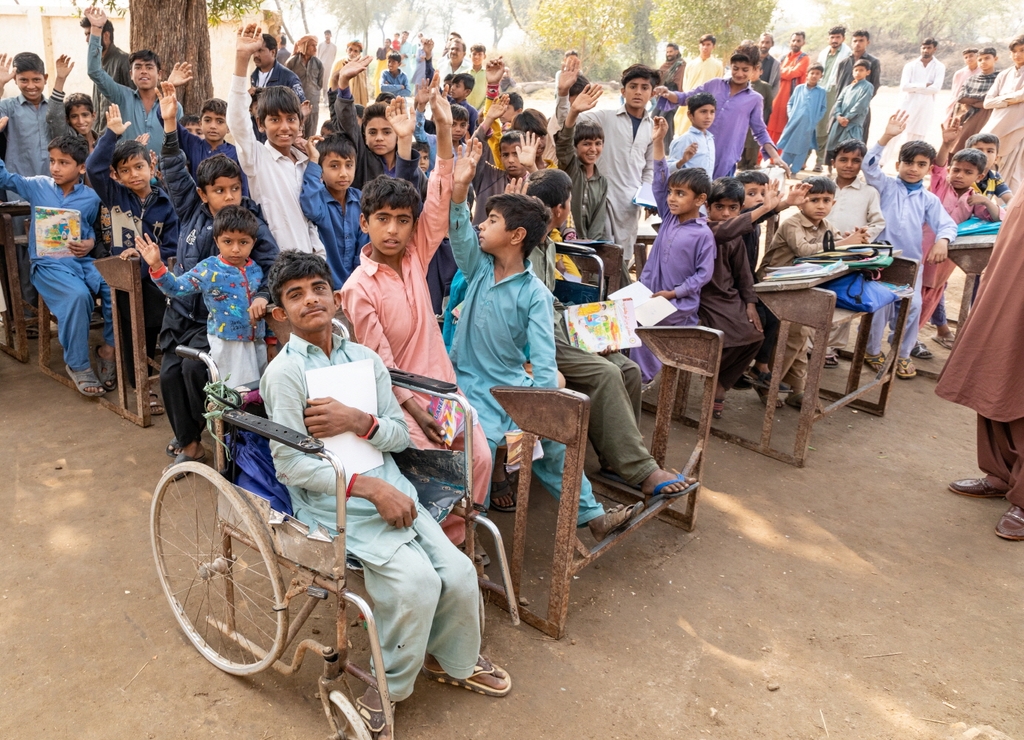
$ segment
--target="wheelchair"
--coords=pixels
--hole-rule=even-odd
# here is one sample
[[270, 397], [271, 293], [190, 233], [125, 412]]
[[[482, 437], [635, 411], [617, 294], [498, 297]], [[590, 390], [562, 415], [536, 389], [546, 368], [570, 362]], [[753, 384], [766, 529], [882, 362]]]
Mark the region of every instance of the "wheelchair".
[[[221, 670], [237, 676], [251, 676], [272, 667], [283, 675], [295, 674], [309, 651], [320, 655], [324, 662], [317, 689], [335, 740], [370, 740], [370, 733], [357, 711], [348, 676], [378, 690], [387, 725], [394, 734], [394, 713], [389, 694], [377, 628], [370, 603], [346, 586], [346, 475], [342, 461], [314, 438], [246, 412], [211, 394], [208, 407], [224, 409], [213, 417], [215, 468], [191, 461], [170, 466], [163, 474], [153, 496], [150, 521], [153, 552], [162, 589], [182, 630], [200, 654]], [[231, 483], [223, 449], [229, 435], [245, 431], [328, 461], [334, 470], [339, 498], [334, 533], [321, 525], [312, 529], [273, 505], [269, 499]], [[490, 591], [500, 591], [509, 605], [512, 625], [520, 623], [502, 538], [496, 526], [472, 508], [472, 431], [465, 435], [465, 451], [408, 450], [395, 458], [422, 498], [455, 492], [456, 504], [446, 508], [467, 519], [467, 554], [473, 558], [474, 524], [481, 524], [492, 536], [504, 587], [480, 578]], [[333, 595], [337, 598], [335, 647], [312, 638], [300, 639], [289, 661], [281, 659], [319, 603]], [[392, 384], [459, 404], [469, 424], [473, 411], [454, 385], [392, 370]], [[357, 609], [366, 628], [376, 676], [350, 660], [347, 606]], [[178, 355], [204, 362], [214, 385], [221, 380], [216, 364], [207, 353], [179, 346]], [[291, 602], [304, 594], [305, 599], [294, 609]], [[483, 592], [481, 588], [481, 628], [483, 632]], [[347, 339], [347, 331], [336, 321], [336, 326]]]

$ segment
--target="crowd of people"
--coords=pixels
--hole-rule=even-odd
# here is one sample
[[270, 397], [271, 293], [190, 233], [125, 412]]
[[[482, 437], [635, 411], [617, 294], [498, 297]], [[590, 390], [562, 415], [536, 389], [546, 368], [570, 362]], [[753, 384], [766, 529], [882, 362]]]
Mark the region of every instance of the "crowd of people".
[[[127, 302], [114, 301], [93, 260], [104, 255], [139, 259], [148, 357], [162, 353], [159, 389], [148, 388], [153, 413], [166, 413], [174, 434], [165, 451], [175, 462], [204, 461], [205, 367], [174, 354], [180, 345], [210, 353], [231, 385], [257, 384], [270, 419], [321, 438], [352, 432], [383, 452], [384, 465], [348, 479], [348, 548], [365, 565], [367, 587], [375, 601], [392, 698], [406, 699], [418, 672], [495, 697], [509, 693], [510, 676], [479, 655], [476, 584], [471, 562], [455, 550], [466, 538], [461, 517], [433, 522], [389, 454], [409, 447], [444, 448], [443, 430], [422, 395], [390, 386], [389, 367], [457, 384], [476, 410], [464, 433], [473, 436], [474, 501], [482, 511], [514, 512], [518, 501], [504, 462], [515, 423], [489, 392], [494, 386], [569, 387], [591, 397], [588, 435], [606, 473], [648, 495], [682, 493], [692, 481], [658, 466], [639, 432], [642, 390], [660, 371], [650, 351], [589, 353], [572, 343], [554, 287], [576, 268], [556, 252], [559, 241], [605, 241], [622, 246], [626, 280], [643, 208], [637, 192], [650, 183], [661, 227], [638, 280], [675, 309], [661, 325], [712, 327], [725, 335], [713, 415], [721, 417], [732, 388], [768, 389], [772, 353], [783, 352], [785, 404], [801, 407], [808, 369], [809, 329], [793, 324], [786, 336], [753, 289], [769, 270], [833, 247], [888, 242], [922, 264], [901, 345], [890, 347], [902, 380], [916, 376], [912, 357], [930, 354], [917, 332], [929, 320], [939, 328], [936, 341], [951, 346], [942, 293], [953, 269], [946, 250], [967, 218], [997, 222], [1022, 210], [1006, 206], [1024, 184], [1024, 36], [1008, 43], [1012, 64], [998, 74], [996, 48], [966, 49], [948, 110], [934, 105], [946, 75], [930, 38], [902, 72], [900, 109], [870, 144], [871, 104], [881, 77], [868, 32], [833, 27], [815, 61], [804, 50], [806, 34], [792, 33], [788, 53], [776, 60], [770, 33], [718, 57], [714, 35], [702, 36], [690, 61], [670, 42], [661, 69], [636, 63], [621, 72], [618, 107], [599, 106], [608, 90], [583, 76], [580, 55], [567, 50], [557, 78], [554, 116], [527, 108], [502, 58], [452, 33], [436, 60], [433, 40], [397, 33], [370, 57], [355, 40], [340, 60], [330, 34], [287, 42], [252, 25], [239, 29], [229, 95], [184, 112], [177, 91], [193, 79], [189, 61], [167, 65], [151, 50], [119, 50], [104, 11], [93, 6], [83, 14], [92, 95], [63, 90], [74, 63], [59, 56], [51, 86], [42, 59], [31, 52], [0, 56], [0, 90], [13, 79], [19, 94], [0, 100], [0, 131], [5, 139], [0, 190], [37, 208], [72, 214], [62, 256], [43, 251], [40, 234], [30, 222], [22, 296], [31, 303], [41, 296], [56, 318], [67, 373], [84, 396], [100, 396], [116, 387], [115, 345], [132, 357], [128, 334], [114, 341], [113, 311], [129, 316]], [[979, 406], [979, 459], [989, 478], [955, 482], [952, 489], [969, 496], [1005, 496], [1014, 504], [996, 530], [1004, 538], [1024, 540], [1021, 419]], [[273, 463], [301, 522], [330, 527], [335, 520], [334, 474], [325, 462], [272, 442]], [[329, 398], [308, 399], [305, 371], [366, 359], [372, 361], [377, 388], [377, 412], [368, 414]], [[583, 476], [578, 521], [598, 542], [630, 524], [644, 504], [604, 508]], [[553, 496], [560, 495], [565, 446], [547, 440], [532, 470]], [[885, 329], [897, 320], [891, 304], [873, 321], [865, 362], [877, 370], [885, 365]], [[372, 730], [384, 728], [380, 697], [370, 688], [358, 704]], [[826, 366], [835, 367], [848, 338], [839, 327], [830, 338]], [[812, 171], [787, 188], [763, 163], [795, 177], [814, 152]], [[762, 250], [760, 225], [782, 214], [781, 223]], [[339, 311], [352, 327], [352, 341], [331, 331]], [[89, 347], [95, 310], [102, 324], [103, 343]], [[984, 276], [977, 312], [996, 300]], [[268, 319], [290, 328], [286, 343], [268, 329]], [[934, 128], [942, 135], [938, 152], [924, 140]]]

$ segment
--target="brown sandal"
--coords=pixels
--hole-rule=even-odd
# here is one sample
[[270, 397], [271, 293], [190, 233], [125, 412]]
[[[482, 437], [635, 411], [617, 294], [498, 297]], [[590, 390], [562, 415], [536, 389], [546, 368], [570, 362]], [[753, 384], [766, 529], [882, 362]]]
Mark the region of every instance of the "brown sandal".
[[[511, 691], [512, 683], [510, 676], [505, 671], [482, 656], [479, 656], [472, 675], [465, 679], [454, 678], [442, 671], [433, 671], [424, 665], [420, 671], [423, 675], [432, 680], [441, 683], [461, 687], [474, 692], [493, 697], [504, 697]], [[475, 679], [484, 675], [490, 675], [507, 682], [505, 689], [496, 689]]]

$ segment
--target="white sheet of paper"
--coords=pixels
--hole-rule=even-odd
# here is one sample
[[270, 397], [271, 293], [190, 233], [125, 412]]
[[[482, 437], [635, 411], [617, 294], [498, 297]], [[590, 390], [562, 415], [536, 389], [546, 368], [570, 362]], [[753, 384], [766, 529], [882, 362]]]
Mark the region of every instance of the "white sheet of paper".
[[[306, 371], [307, 392], [309, 398], [332, 398], [344, 404], [375, 415], [377, 411], [377, 392], [372, 360], [367, 359], [354, 362]], [[338, 455], [344, 463], [346, 475], [361, 474], [383, 464], [383, 454], [368, 441], [361, 439], [352, 431], [323, 440], [326, 449]]]
[[635, 306], [635, 315], [637, 323], [641, 326], [653, 326], [674, 313], [677, 309], [669, 300], [662, 296], [656, 296], [651, 298], [640, 306]]
[[634, 308], [638, 308], [652, 298], [653, 292], [646, 286], [639, 282], [635, 282], [614, 292], [607, 296], [607, 300], [619, 300], [632, 299]]
[[647, 207], [652, 209], [657, 208], [656, 200], [653, 191], [652, 183], [646, 182], [641, 184], [633, 198], [633, 203], [639, 206]]

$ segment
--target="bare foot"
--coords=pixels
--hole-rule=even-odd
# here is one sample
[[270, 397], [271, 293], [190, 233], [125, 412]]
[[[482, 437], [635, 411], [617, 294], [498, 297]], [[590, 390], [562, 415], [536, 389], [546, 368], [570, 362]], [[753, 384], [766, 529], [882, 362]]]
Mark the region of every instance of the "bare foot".
[[645, 479], [641, 484], [641, 491], [647, 495], [652, 495], [655, 487], [662, 483], [669, 481], [676, 481], [661, 489], [660, 494], [678, 493], [697, 481], [692, 478], [686, 478], [682, 480], [676, 480], [677, 474], [659, 468]]

